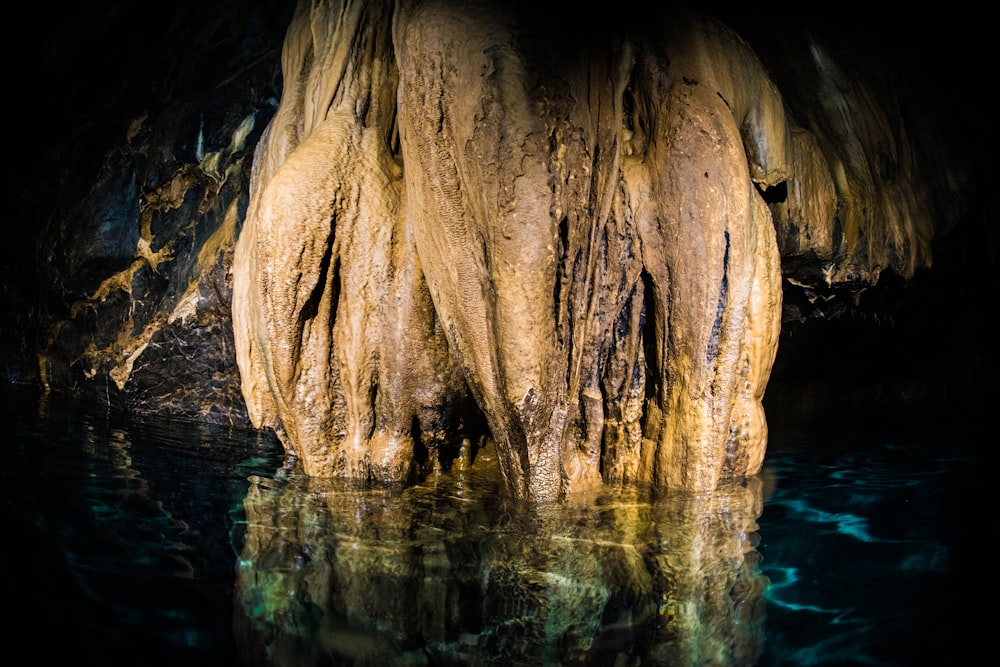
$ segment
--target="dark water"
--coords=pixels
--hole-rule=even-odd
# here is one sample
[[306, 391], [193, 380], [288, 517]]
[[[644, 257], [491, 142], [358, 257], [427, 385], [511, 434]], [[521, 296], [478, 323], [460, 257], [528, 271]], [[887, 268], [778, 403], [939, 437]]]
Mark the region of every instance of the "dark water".
[[270, 437], [180, 422], [138, 420], [13, 387], [4, 390], [2, 415], [10, 433], [0, 479], [3, 513], [7, 664], [128, 665], [426, 665], [561, 664], [613, 665], [966, 665], [992, 642], [977, 622], [995, 606], [995, 575], [977, 566], [995, 528], [983, 520], [972, 446], [919, 437], [773, 433], [765, 472], [746, 483], [701, 496], [659, 496], [626, 489], [557, 506], [507, 508], [500, 500], [488, 449], [474, 467], [446, 472], [415, 488], [361, 487], [308, 480], [285, 468], [281, 450]]

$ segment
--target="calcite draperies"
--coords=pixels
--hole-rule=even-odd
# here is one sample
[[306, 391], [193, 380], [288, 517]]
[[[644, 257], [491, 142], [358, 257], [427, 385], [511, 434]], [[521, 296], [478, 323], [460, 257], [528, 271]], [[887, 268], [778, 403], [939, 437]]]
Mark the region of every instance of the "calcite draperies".
[[472, 401], [485, 418], [507, 486], [514, 496], [544, 500], [601, 484], [638, 482], [691, 490], [709, 489], [760, 469], [766, 443], [766, 424], [760, 403], [776, 351], [781, 309], [780, 265], [772, 215], [758, 191], [790, 179], [792, 134], [779, 93], [750, 47], [724, 25], [690, 13], [649, 14], [640, 24], [569, 17], [557, 27], [498, 2], [365, 2], [300, 2], [282, 53], [285, 87], [280, 106], [257, 151], [249, 208], [237, 245], [233, 271], [233, 319], [243, 391], [254, 425], [274, 428], [310, 475], [402, 480], [419, 470], [464, 433], [460, 417]]

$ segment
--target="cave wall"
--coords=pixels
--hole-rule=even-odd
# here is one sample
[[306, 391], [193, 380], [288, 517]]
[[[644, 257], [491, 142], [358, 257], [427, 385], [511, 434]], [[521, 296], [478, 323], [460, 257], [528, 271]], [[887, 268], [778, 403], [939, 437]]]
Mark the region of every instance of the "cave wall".
[[[978, 151], [966, 101], [953, 98], [971, 76], [939, 33], [933, 55], [908, 64], [901, 53], [855, 49], [856, 27], [843, 20], [825, 31], [777, 13], [728, 12], [719, 24], [698, 14], [656, 16], [623, 11], [568, 18], [536, 3], [527, 14], [446, 3], [305, 4], [277, 3], [177, 4], [171, 18], [139, 29], [109, 2], [78, 9], [100, 17], [89, 40], [40, 21], [18, 39], [42, 52], [42, 69], [24, 74], [50, 80], [21, 140], [29, 164], [14, 212], [21, 225], [3, 255], [4, 371], [9, 380], [85, 394], [132, 409], [273, 428], [316, 472], [401, 477], [430, 462], [456, 460], [481, 419], [504, 439], [511, 487], [537, 496], [603, 480], [653, 479], [667, 485], [710, 486], [723, 476], [752, 472], [763, 456], [767, 427], [759, 406], [778, 344], [774, 306], [782, 303], [781, 338], [818, 322], [878, 314], [887, 304], [868, 297], [884, 286], [921, 285], [943, 238], [970, 238], [976, 277], [990, 281], [992, 235], [973, 202], [978, 183], [964, 151]], [[295, 276], [300, 287], [231, 314], [234, 266], [258, 263], [254, 286], [235, 278], [236, 301], [268, 282]], [[722, 370], [690, 361], [723, 327]], [[267, 206], [277, 212], [306, 208], [263, 236], [255, 222]], [[782, 344], [806, 358], [837, 360], [835, 337], [815, 340], [827, 350]], [[947, 75], [951, 92], [944, 101], [920, 88]], [[841, 359], [863, 368], [864, 346], [844, 346]], [[949, 253], [955, 286], [963, 284], [962, 250]], [[781, 382], [803, 366], [778, 356]], [[732, 288], [715, 329], [723, 274]], [[725, 454], [735, 405], [739, 446]], [[708, 168], [724, 175], [713, 185], [697, 180]], [[902, 79], [903, 64], [935, 65]], [[864, 46], [889, 35], [870, 26]], [[266, 347], [276, 342], [296, 349], [279, 355]], [[448, 75], [476, 94], [461, 94]], [[76, 108], [68, 124], [58, 109]], [[70, 65], [87, 52], [86, 69]], [[774, 394], [794, 404], [795, 391]]]
[[137, 412], [162, 414], [250, 426], [239, 387], [231, 322], [231, 267], [234, 244], [245, 213], [254, 148], [275, 109], [281, 88], [280, 41], [292, 9], [282, 2], [175, 3], [167, 16], [142, 21], [116, 4], [97, 1], [33, 20], [28, 17], [18, 39], [25, 53], [35, 53], [33, 65], [20, 71], [36, 94], [36, 108], [14, 141], [21, 143], [27, 177], [13, 214], [19, 224], [3, 253], [4, 309], [17, 325], [4, 328], [6, 374], [12, 382], [36, 383], [45, 389], [72, 392]]

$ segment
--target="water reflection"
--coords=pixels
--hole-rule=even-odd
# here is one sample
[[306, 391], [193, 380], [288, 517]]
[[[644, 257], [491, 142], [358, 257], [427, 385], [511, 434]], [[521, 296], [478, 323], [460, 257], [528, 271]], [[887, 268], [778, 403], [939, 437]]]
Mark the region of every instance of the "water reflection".
[[[872, 434], [771, 434], [766, 476], [713, 496], [647, 499], [634, 489], [528, 511], [501, 506], [492, 470], [481, 461], [413, 489], [330, 487], [283, 470], [284, 449], [271, 437], [180, 421], [133, 418], [104, 408], [8, 386], [0, 389], [0, 416], [9, 431], [0, 485], [5, 548], [0, 556], [13, 616], [5, 628], [13, 639], [44, 634], [59, 640], [32, 646], [73, 646], [75, 665], [163, 665], [536, 664], [698, 664], [767, 666], [977, 664], [981, 642], [983, 577], [994, 570], [979, 528], [992, 524], [977, 446], [934, 435], [905, 441]], [[760, 491], [773, 476], [775, 491]]]
[[136, 418], [68, 396], [41, 394], [29, 387], [4, 387], [0, 389], [0, 417], [7, 431], [0, 477], [0, 515], [3, 519], [5, 594], [13, 613], [5, 622], [5, 631], [31, 654], [41, 656], [50, 648], [72, 647], [74, 665], [237, 665], [231, 625], [235, 560], [232, 516], [240, 516], [250, 474], [268, 474], [280, 463], [280, 445], [237, 431], [182, 421]]
[[762, 653], [766, 578], [761, 573], [756, 544], [757, 520], [763, 508], [760, 478], [710, 494], [650, 496], [632, 488], [562, 504], [506, 508], [500, 500], [497, 474], [487, 449], [468, 469], [451, 471], [413, 488], [369, 487], [306, 478], [293, 470], [274, 479], [253, 476], [245, 502], [246, 526], [235, 591], [236, 630], [246, 664], [315, 665], [457, 664], [753, 665]]

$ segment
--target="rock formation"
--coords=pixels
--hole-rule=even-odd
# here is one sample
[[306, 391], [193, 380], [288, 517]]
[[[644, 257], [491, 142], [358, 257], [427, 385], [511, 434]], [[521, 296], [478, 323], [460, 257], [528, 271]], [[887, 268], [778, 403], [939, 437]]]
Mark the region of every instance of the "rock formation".
[[[624, 6], [568, 16], [551, 2], [346, 1], [305, 3], [232, 3], [210, 14], [201, 3], [181, 3], [144, 61], [128, 50], [119, 75], [159, 81], [142, 100], [116, 92], [114, 78], [91, 97], [70, 98], [83, 122], [53, 154], [76, 169], [52, 172], [26, 191], [25, 211], [56, 192], [46, 223], [25, 233], [37, 265], [5, 249], [4, 274], [4, 372], [13, 380], [84, 393], [128, 407], [272, 429], [311, 475], [401, 481], [471, 460], [484, 435], [492, 439], [508, 489], [514, 496], [548, 500], [603, 485], [638, 482], [689, 490], [710, 489], [759, 470], [768, 430], [761, 403], [781, 336], [809, 318], [838, 318], [888, 273], [908, 282], [932, 264], [932, 245], [968, 213], [974, 184], [943, 124], [883, 60], [847, 49], [847, 38], [770, 15]], [[38, 107], [48, 114], [65, 102], [54, 94]], [[111, 130], [111, 109], [130, 116]], [[194, 39], [181, 28], [202, 26]]]
[[[239, 386], [231, 323], [231, 266], [236, 237], [244, 218], [254, 148], [274, 111], [280, 89], [280, 39], [291, 13], [282, 4], [240, 0], [206, 13], [205, 2], [180, 2], [171, 7], [171, 21], [144, 22], [113, 2], [98, 0], [28, 22], [17, 32], [40, 63], [30, 75], [49, 82], [38, 91], [38, 106], [14, 140], [30, 142], [19, 152], [26, 159], [24, 195], [13, 215], [19, 221], [12, 243], [3, 249], [4, 293], [23, 302], [4, 306], [20, 325], [5, 352], [21, 349], [19, 357], [5, 363], [5, 372], [13, 382], [36, 382], [47, 390], [75, 392], [140, 413], [154, 413], [249, 426]], [[74, 121], [60, 120], [57, 110], [76, 109]]]
[[[777, 227], [789, 254], [810, 253], [823, 262], [830, 282], [843, 273], [864, 281], [890, 265], [908, 274], [928, 261], [930, 217], [903, 178], [895, 190], [867, 161], [873, 151], [893, 169], [913, 168], [894, 153], [883, 112], [861, 88], [824, 96], [819, 135], [787, 119], [781, 93], [750, 46], [722, 22], [686, 10], [649, 14], [642, 28], [614, 19], [581, 17], [556, 34], [527, 7], [504, 3], [398, 2], [301, 4], [285, 40], [283, 100], [258, 150], [249, 209], [234, 261], [234, 327], [244, 395], [254, 424], [275, 429], [311, 475], [405, 480], [421, 467], [417, 452], [426, 447], [432, 465], [445, 442], [461, 440], [457, 422], [445, 423], [470, 393], [488, 423], [508, 486], [518, 496], [546, 499], [605, 482], [640, 482], [694, 491], [759, 471], [768, 436], [761, 401], [777, 348], [782, 299]], [[815, 48], [822, 85], [844, 88], [836, 68]], [[769, 209], [761, 193], [782, 186], [789, 196]], [[841, 140], [828, 152], [820, 149], [832, 136]]]

